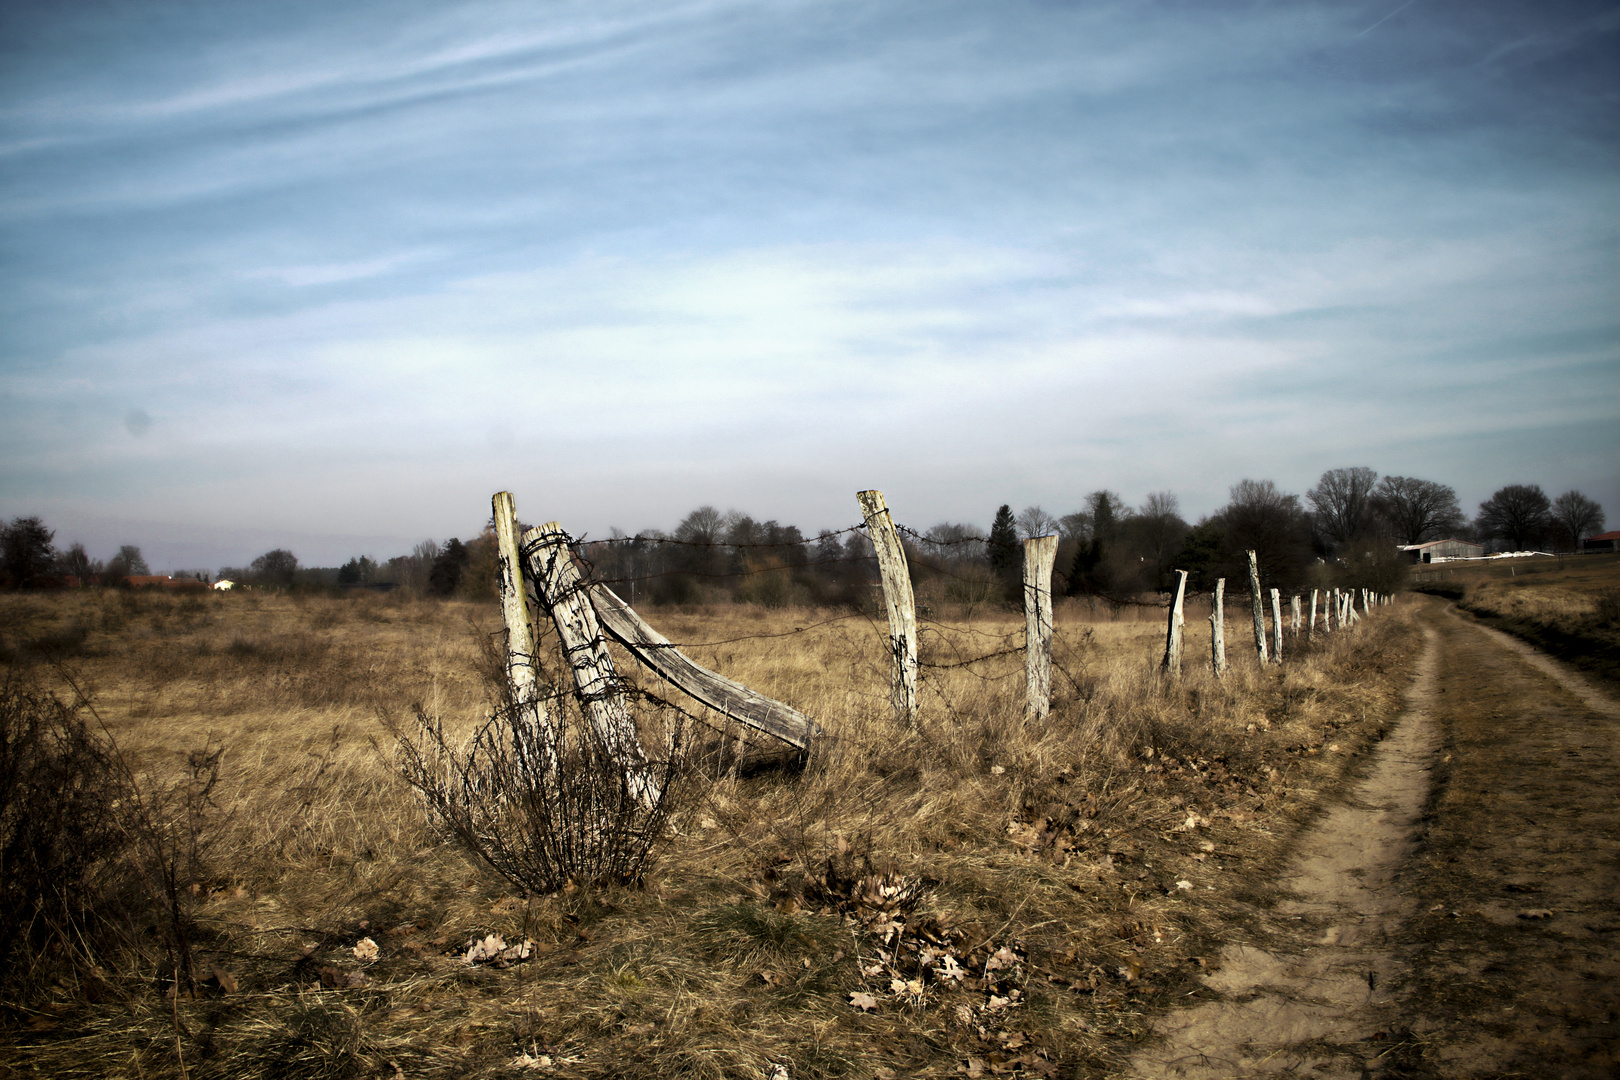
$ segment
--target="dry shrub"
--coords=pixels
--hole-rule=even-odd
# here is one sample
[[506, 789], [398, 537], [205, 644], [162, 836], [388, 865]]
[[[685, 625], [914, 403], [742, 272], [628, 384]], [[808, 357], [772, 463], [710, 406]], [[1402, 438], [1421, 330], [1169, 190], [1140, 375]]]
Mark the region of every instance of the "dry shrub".
[[536, 724], [534, 714], [505, 702], [463, 741], [446, 735], [442, 717], [416, 708], [416, 734], [395, 727], [400, 774], [420, 795], [439, 826], [520, 889], [547, 895], [569, 884], [623, 884], [637, 881], [663, 833], [671, 806], [682, 742], [680, 714], [665, 729], [663, 759], [640, 766], [626, 764], [593, 729], [573, 694], [554, 693], [542, 708], [545, 718]]

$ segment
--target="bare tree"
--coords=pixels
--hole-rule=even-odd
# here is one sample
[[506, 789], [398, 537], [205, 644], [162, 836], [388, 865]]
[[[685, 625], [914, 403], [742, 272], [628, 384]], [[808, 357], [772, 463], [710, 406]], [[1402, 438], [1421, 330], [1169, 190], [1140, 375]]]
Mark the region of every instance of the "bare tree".
[[1553, 519], [1568, 535], [1571, 543], [1578, 550], [1583, 538], [1601, 531], [1606, 521], [1606, 516], [1600, 504], [1576, 490], [1571, 490], [1555, 498], [1552, 504]]
[[1169, 563], [1179, 549], [1189, 529], [1188, 523], [1179, 515], [1179, 500], [1171, 491], [1151, 493], [1130, 520], [1129, 531], [1140, 546], [1141, 555], [1152, 562], [1154, 575], [1153, 586], [1158, 587], [1165, 584], [1165, 576], [1170, 569]]
[[1550, 501], [1539, 485], [1512, 484], [1500, 489], [1481, 504], [1475, 523], [1482, 536], [1503, 539], [1515, 550], [1525, 549], [1542, 538], [1553, 523]]
[[1020, 537], [1026, 539], [1059, 533], [1059, 524], [1056, 518], [1046, 512], [1038, 505], [1027, 507], [1017, 515], [1016, 522]]
[[1377, 512], [1391, 529], [1395, 538], [1404, 544], [1416, 544], [1428, 540], [1445, 538], [1445, 534], [1459, 530], [1466, 523], [1454, 489], [1449, 486], [1426, 480], [1397, 476], [1384, 476], [1373, 492], [1373, 503]]
[[122, 561], [128, 575], [149, 575], [151, 571], [138, 546], [126, 544], [121, 546], [115, 558]]
[[286, 587], [292, 585], [298, 565], [297, 557], [287, 549], [274, 549], [254, 559], [250, 568], [255, 579], [260, 583]]
[[1265, 579], [1280, 586], [1291, 586], [1301, 581], [1311, 557], [1309, 527], [1298, 496], [1282, 492], [1273, 481], [1244, 479], [1230, 488], [1230, 503], [1213, 518], [1224, 530], [1223, 555], [1218, 574], [1233, 580], [1244, 580], [1247, 570], [1247, 550], [1254, 550]]
[[1369, 467], [1334, 468], [1323, 473], [1316, 486], [1308, 491], [1306, 497], [1315, 511], [1315, 521], [1322, 534], [1338, 544], [1370, 532], [1373, 521], [1372, 495], [1378, 480], [1378, 473]]
[[40, 516], [17, 517], [0, 529], [0, 579], [7, 587], [20, 588], [35, 584], [51, 569], [55, 556], [52, 544], [54, 532], [46, 528]]

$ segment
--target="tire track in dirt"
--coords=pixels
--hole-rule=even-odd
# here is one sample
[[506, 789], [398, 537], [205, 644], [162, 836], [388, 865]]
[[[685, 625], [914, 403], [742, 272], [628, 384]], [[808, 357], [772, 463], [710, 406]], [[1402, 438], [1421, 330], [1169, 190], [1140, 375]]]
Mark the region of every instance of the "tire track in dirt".
[[1425, 642], [1405, 712], [1377, 750], [1364, 778], [1300, 839], [1300, 852], [1278, 884], [1292, 895], [1271, 912], [1271, 934], [1265, 946], [1232, 943], [1223, 949], [1215, 971], [1203, 981], [1221, 997], [1163, 1015], [1154, 1029], [1159, 1038], [1136, 1055], [1125, 1075], [1144, 1079], [1308, 1075], [1319, 1078], [1364, 1076], [1384, 1049], [1374, 1038], [1392, 1027], [1397, 1003], [1391, 992], [1401, 973], [1395, 957], [1397, 932], [1413, 908], [1396, 887], [1396, 874], [1412, 851], [1418, 823], [1429, 794], [1429, 772], [1439, 739], [1429, 714], [1439, 670], [1437, 633], [1425, 625]]
[[1451, 605], [1424, 601], [1424, 648], [1403, 717], [1379, 748], [1364, 778], [1301, 837], [1298, 854], [1280, 884], [1294, 895], [1268, 914], [1265, 943], [1228, 945], [1205, 984], [1220, 997], [1163, 1016], [1125, 1074], [1137, 1078], [1338, 1077], [1556, 1077], [1574, 1080], [1620, 1075], [1620, 724], [1620, 704], [1607, 690], [1518, 640], [1462, 617]]

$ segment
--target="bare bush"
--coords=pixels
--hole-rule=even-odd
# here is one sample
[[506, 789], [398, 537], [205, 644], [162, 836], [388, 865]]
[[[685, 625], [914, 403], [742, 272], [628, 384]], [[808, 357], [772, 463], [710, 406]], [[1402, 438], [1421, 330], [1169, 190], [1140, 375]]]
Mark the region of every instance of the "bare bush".
[[[665, 759], [646, 764], [645, 784], [629, 783], [625, 766], [597, 736], [572, 695], [559, 694], [547, 703], [548, 722], [536, 725], [508, 704], [497, 709], [464, 741], [446, 734], [442, 717], [417, 708], [414, 735], [395, 726], [400, 774], [420, 795], [438, 825], [503, 876], [531, 894], [550, 894], [570, 883], [590, 885], [636, 882], [665, 829], [685, 729], [679, 712], [665, 709]], [[640, 791], [656, 791], [656, 797], [645, 801]]]

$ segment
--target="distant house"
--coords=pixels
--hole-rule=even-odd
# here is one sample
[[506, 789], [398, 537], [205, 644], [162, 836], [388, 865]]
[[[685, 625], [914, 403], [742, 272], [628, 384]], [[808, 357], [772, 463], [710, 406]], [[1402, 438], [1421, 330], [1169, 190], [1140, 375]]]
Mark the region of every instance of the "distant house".
[[1580, 549], [1584, 552], [1599, 552], [1620, 551], [1620, 531], [1611, 531], [1583, 538]]
[[1456, 539], [1445, 539], [1410, 545], [1402, 545], [1400, 549], [1412, 563], [1440, 563], [1458, 559], [1481, 558], [1484, 554], [1484, 545]]
[[235, 582], [228, 579], [222, 579], [213, 584], [212, 588], [221, 591], [228, 591], [234, 588]]

